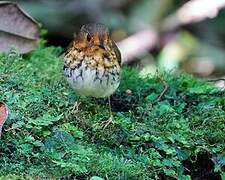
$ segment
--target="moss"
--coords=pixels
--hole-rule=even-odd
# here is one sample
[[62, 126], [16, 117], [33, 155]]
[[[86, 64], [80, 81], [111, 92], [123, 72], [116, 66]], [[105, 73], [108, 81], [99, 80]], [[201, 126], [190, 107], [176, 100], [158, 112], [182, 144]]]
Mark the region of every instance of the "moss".
[[[160, 177], [187, 178], [192, 174], [185, 170], [185, 161], [191, 160], [200, 153], [206, 151], [218, 160], [214, 161], [217, 172], [222, 172], [225, 147], [224, 143], [225, 123], [225, 93], [218, 90], [208, 83], [188, 75], [160, 74], [156, 76], [141, 78], [137, 70], [123, 67], [121, 85], [115, 94], [111, 97], [114, 123], [104, 130], [100, 124], [109, 117], [107, 100], [88, 98], [81, 99], [81, 104], [78, 111], [72, 111], [73, 106], [78, 97], [65, 81], [62, 71], [62, 61], [59, 57], [62, 49], [54, 47], [40, 47], [26, 57], [22, 57], [15, 52], [0, 55], [0, 99], [9, 105], [10, 112], [9, 117], [4, 126], [0, 147], [0, 162], [0, 168], [1, 178], [8, 177], [18, 178], [45, 177], [55, 178], [60, 177], [74, 177], [82, 179], [97, 176], [107, 179], [155, 179]], [[165, 82], [168, 87], [166, 92], [161, 98], [157, 99], [164, 88]]]

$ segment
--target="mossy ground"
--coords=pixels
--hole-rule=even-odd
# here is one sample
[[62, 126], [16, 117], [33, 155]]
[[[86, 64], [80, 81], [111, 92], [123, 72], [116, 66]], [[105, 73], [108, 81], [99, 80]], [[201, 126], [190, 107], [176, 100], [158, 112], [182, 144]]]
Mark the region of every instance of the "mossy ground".
[[[103, 99], [83, 98], [79, 107], [79, 111], [72, 111], [72, 107], [77, 99], [75, 92], [71, 89], [63, 77], [62, 68], [62, 60], [58, 57], [62, 49], [53, 47], [45, 47], [37, 49], [25, 58], [14, 52], [0, 55], [0, 100], [5, 102], [10, 109], [9, 117], [4, 126], [0, 147], [0, 179], [15, 179], [41, 177], [56, 178], [63, 177], [68, 178], [87, 179], [93, 176], [97, 176], [107, 179], [142, 179], [175, 178], [186, 179], [195, 178], [201, 170], [201, 176], [221, 178], [225, 176], [223, 172], [225, 163], [225, 94], [206, 82], [199, 80], [187, 75], [158, 74], [157, 76], [143, 78], [139, 77], [137, 70], [123, 67], [121, 86], [112, 97], [112, 107], [114, 119], [114, 124], [103, 129], [100, 123], [109, 117], [107, 100]], [[198, 168], [198, 160], [200, 155], [204, 155], [210, 165], [206, 164]], [[168, 87], [166, 92], [157, 102], [156, 100], [164, 88], [164, 82]]]

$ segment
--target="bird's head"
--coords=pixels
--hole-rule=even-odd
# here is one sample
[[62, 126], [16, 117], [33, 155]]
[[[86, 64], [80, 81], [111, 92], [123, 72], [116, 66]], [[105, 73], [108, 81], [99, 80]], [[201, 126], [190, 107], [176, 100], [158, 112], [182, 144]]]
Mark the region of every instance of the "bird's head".
[[79, 32], [75, 38], [75, 42], [76, 46], [80, 49], [93, 48], [93, 47], [102, 49], [103, 50], [110, 50], [111, 45], [112, 47], [112, 42], [109, 35], [109, 31], [107, 27], [105, 25], [98, 23], [90, 23], [92, 24], [87, 24], [82, 26]]

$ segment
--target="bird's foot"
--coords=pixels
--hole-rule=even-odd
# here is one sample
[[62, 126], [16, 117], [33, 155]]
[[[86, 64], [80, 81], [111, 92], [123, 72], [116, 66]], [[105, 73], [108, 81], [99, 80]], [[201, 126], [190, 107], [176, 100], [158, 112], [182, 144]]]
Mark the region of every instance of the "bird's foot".
[[102, 122], [101, 125], [101, 126], [103, 130], [107, 128], [110, 124], [114, 124], [113, 117], [114, 116], [110, 116], [108, 120]]
[[79, 107], [81, 103], [82, 102], [76, 101], [72, 107], [70, 109], [72, 113], [77, 113], [79, 111]]

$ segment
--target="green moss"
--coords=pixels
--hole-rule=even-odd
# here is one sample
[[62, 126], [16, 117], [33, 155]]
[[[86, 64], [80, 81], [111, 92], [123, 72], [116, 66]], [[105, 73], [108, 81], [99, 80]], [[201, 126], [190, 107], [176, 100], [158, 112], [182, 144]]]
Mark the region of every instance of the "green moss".
[[[162, 175], [176, 178], [179, 177], [188, 178], [183, 161], [189, 160], [200, 152], [208, 152], [218, 159], [215, 163], [218, 172], [222, 170], [225, 148], [224, 142], [225, 124], [225, 93], [218, 90], [206, 82], [199, 80], [187, 75], [160, 74], [152, 77], [140, 78], [137, 70], [123, 67], [121, 86], [111, 98], [114, 120], [114, 124], [103, 130], [100, 123], [109, 117], [107, 101], [103, 99], [98, 100], [91, 98], [82, 98], [79, 112], [71, 111], [77, 96], [64, 79], [62, 71], [62, 61], [59, 57], [61, 52], [61, 48], [49, 47], [47, 48], [39, 48], [26, 57], [22, 57], [14, 52], [0, 55], [0, 100], [6, 102], [10, 110], [8, 119], [4, 126], [0, 147], [0, 174], [0, 178], [9, 177], [13, 179], [37, 177], [77, 177], [83, 179], [94, 176], [98, 176], [107, 179], [155, 179]], [[168, 89], [161, 99], [157, 99], [164, 88], [163, 80], [167, 84]]]

